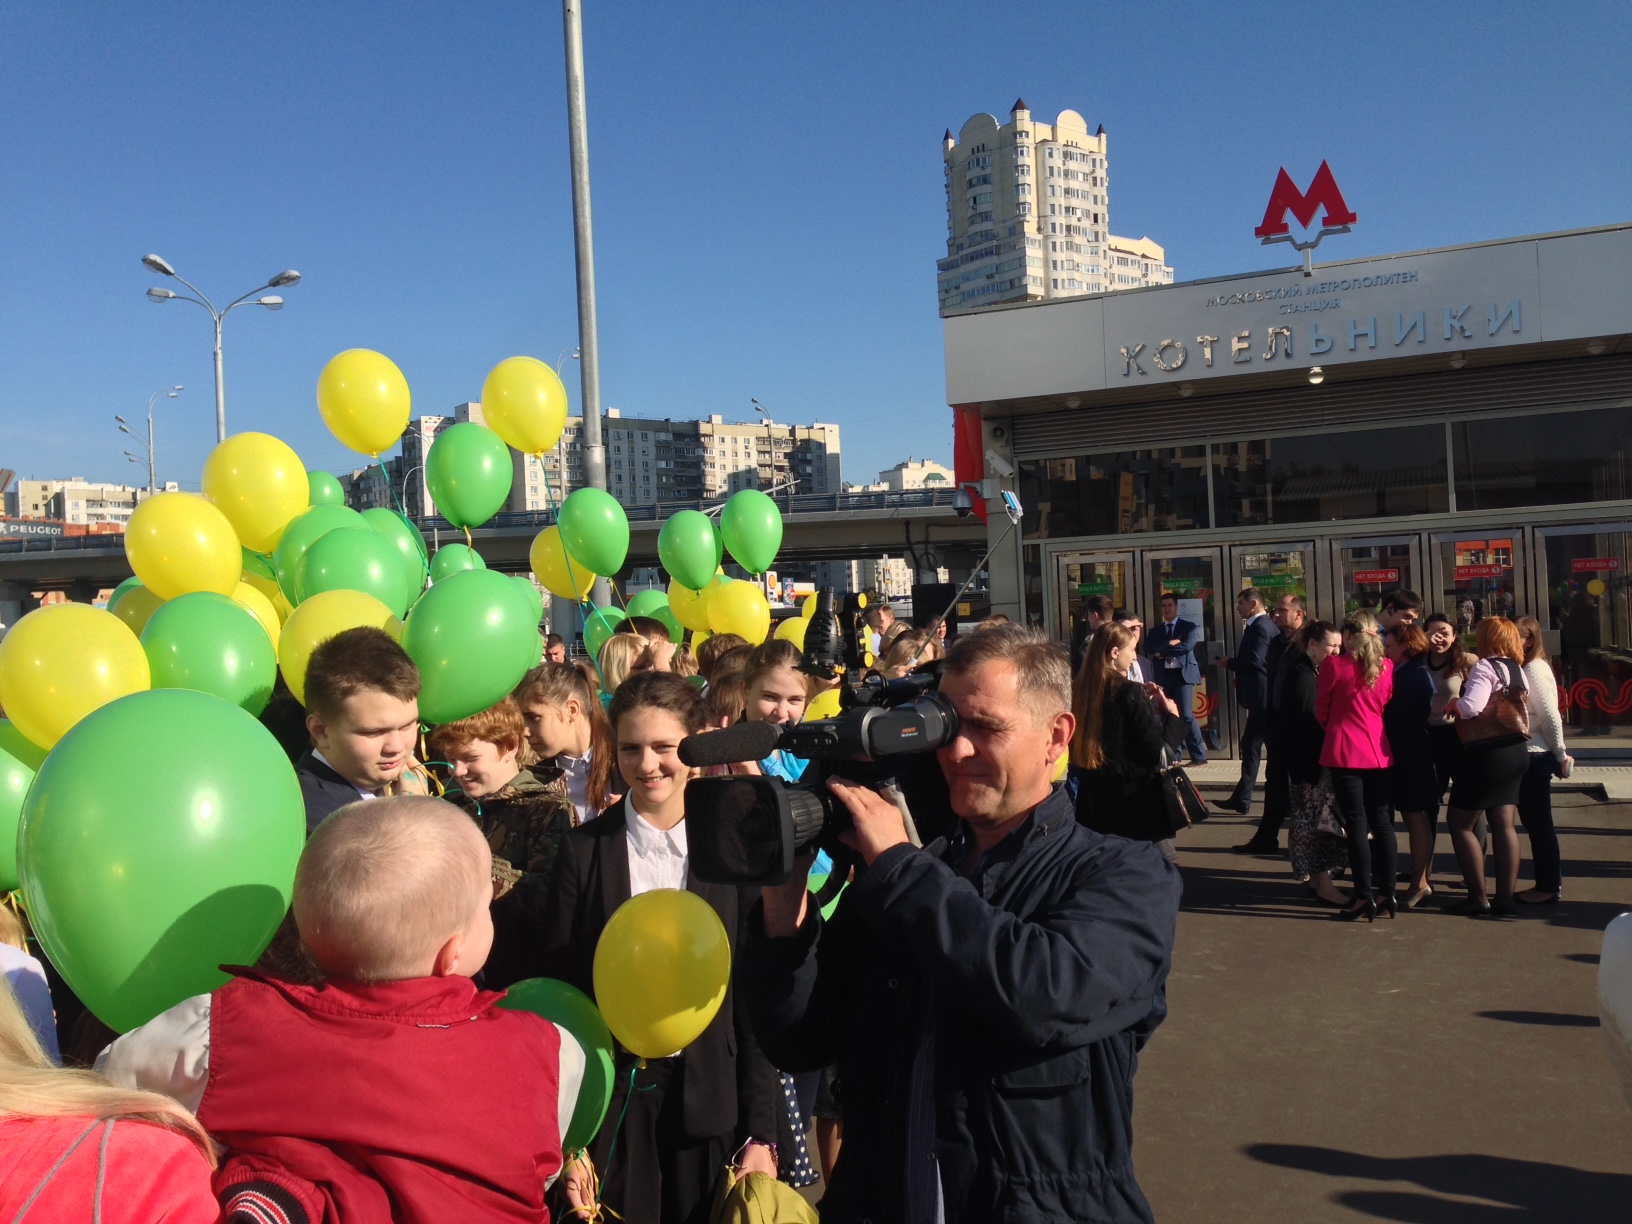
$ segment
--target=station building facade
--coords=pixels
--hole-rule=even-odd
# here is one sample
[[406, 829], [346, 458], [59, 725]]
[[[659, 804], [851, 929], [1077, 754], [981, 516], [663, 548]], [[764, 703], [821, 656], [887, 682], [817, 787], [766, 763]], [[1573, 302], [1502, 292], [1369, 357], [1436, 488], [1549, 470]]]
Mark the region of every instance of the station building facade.
[[[948, 401], [978, 438], [986, 494], [1011, 488], [1025, 507], [1021, 526], [993, 556], [993, 606], [1065, 640], [1083, 599], [1101, 593], [1153, 623], [1162, 591], [1176, 593], [1209, 642], [1198, 703], [1216, 743], [1233, 745], [1239, 720], [1221, 663], [1238, 641], [1233, 593], [1247, 586], [1303, 596], [1314, 616], [1335, 620], [1404, 586], [1471, 632], [1482, 616], [1536, 616], [1555, 659], [1573, 741], [1588, 753], [1632, 751], [1632, 224], [1317, 265], [1053, 302], [1002, 307], [944, 318]], [[1008, 525], [995, 499], [989, 519], [993, 540]]]

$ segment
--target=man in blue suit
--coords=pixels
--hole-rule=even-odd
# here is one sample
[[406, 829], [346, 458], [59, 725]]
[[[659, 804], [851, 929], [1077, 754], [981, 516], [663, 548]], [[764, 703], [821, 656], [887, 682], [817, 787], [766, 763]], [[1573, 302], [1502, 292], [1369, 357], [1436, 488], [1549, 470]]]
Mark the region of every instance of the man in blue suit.
[[1196, 623], [1179, 618], [1177, 595], [1164, 591], [1160, 600], [1162, 621], [1147, 631], [1146, 652], [1151, 661], [1151, 677], [1174, 702], [1185, 720], [1187, 728], [1185, 750], [1191, 764], [1205, 764], [1206, 752], [1201, 731], [1193, 710], [1193, 691], [1202, 678], [1195, 651], [1202, 640], [1202, 630]]
[[1245, 815], [1250, 813], [1262, 752], [1270, 705], [1267, 660], [1270, 644], [1277, 631], [1266, 611], [1264, 595], [1257, 587], [1248, 587], [1238, 595], [1237, 612], [1244, 624], [1237, 653], [1226, 663], [1232, 674], [1238, 704], [1247, 714], [1240, 738], [1241, 776], [1228, 800], [1213, 802], [1219, 809]]

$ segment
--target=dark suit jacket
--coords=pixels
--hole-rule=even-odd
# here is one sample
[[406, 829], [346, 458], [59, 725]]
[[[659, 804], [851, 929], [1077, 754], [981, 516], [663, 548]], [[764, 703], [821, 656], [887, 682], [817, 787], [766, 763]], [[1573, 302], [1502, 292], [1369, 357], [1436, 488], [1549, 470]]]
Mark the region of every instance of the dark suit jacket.
[[[1165, 630], [1165, 622], [1157, 621], [1147, 627], [1144, 637], [1147, 655], [1153, 662], [1146, 679], [1168, 687], [1176, 673], [1185, 685], [1198, 685], [1201, 680], [1200, 668], [1195, 656], [1195, 649], [1203, 640], [1201, 629], [1195, 623], [1179, 618], [1174, 622], [1174, 632], [1170, 635]], [[1177, 672], [1165, 666], [1168, 659], [1177, 659], [1181, 665]], [[1169, 646], [1170, 637], [1179, 639], [1180, 646]]]
[[[537, 919], [526, 948], [497, 948], [488, 963], [487, 985], [500, 989], [523, 977], [549, 977], [568, 982], [593, 998], [593, 962], [596, 945], [609, 916], [631, 895], [625, 806], [621, 801], [565, 836], [550, 878], [533, 899]], [[778, 1123], [779, 1078], [760, 1050], [734, 987], [728, 987], [726, 999], [706, 1031], [678, 1056], [684, 1128], [691, 1138], [706, 1139], [734, 1132], [737, 1144], [751, 1135], [774, 1140]], [[711, 904], [731, 938], [734, 966], [751, 904], [758, 899], [759, 889], [706, 883], [691, 876], [687, 889]], [[629, 1054], [618, 1059], [626, 1076]]]
[[1235, 675], [1237, 700], [1243, 708], [1250, 710], [1264, 710], [1269, 708], [1267, 657], [1271, 641], [1280, 634], [1269, 615], [1261, 615], [1245, 629], [1236, 653], [1228, 665]]
[[1311, 785], [1317, 783], [1321, 774], [1320, 757], [1324, 739], [1324, 730], [1315, 714], [1319, 675], [1311, 659], [1300, 650], [1283, 654], [1284, 685], [1273, 734], [1274, 738], [1273, 751], [1284, 756], [1290, 778], [1294, 781]]
[[360, 791], [325, 763], [317, 758], [312, 750], [307, 750], [299, 759], [295, 766], [305, 807], [307, 832], [308, 836], [329, 815], [339, 808], [360, 799]]

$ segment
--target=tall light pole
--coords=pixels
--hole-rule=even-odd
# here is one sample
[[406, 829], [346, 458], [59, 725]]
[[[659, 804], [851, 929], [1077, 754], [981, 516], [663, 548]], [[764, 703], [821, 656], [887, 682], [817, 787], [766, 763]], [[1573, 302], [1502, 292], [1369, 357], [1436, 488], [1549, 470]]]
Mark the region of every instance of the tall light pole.
[[[565, 56], [580, 336], [581, 401], [584, 424], [584, 467], [587, 486], [605, 491], [607, 487], [605, 453], [602, 437], [590, 184], [581, 11], [583, 0], [563, 0]], [[603, 606], [610, 602], [610, 588], [605, 578], [598, 578], [592, 590], [593, 601]]]
[[218, 311], [199, 289], [178, 275], [169, 263], [154, 253], [141, 258], [142, 265], [155, 272], [176, 279], [196, 295], [191, 298], [157, 286], [147, 289], [147, 298], [157, 303], [173, 299], [193, 302], [202, 306], [211, 314], [214, 325], [214, 370], [218, 443], [226, 439], [222, 342], [222, 324], [227, 313], [242, 305], [258, 305], [274, 311], [283, 308], [284, 298], [276, 295], [261, 297], [252, 302], [247, 300], [266, 289], [292, 286], [301, 280], [300, 272], [290, 269], [278, 273], [261, 286], [239, 297]]
[[772, 491], [777, 487], [775, 459], [776, 452], [773, 422], [768, 410], [755, 398], [751, 397], [750, 401], [755, 411], [762, 417], [767, 429], [767, 444], [771, 475], [770, 484]]
[[[160, 388], [151, 395], [148, 402], [146, 423], [147, 431], [145, 450], [149, 476], [148, 490], [151, 497], [156, 491], [153, 413], [156, 402], [159, 397], [176, 398], [185, 388], [180, 384], [167, 388]], [[115, 414], [115, 418], [121, 432], [133, 438], [137, 437], [122, 416]], [[138, 458], [126, 450], [125, 455], [132, 463], [139, 463]]]

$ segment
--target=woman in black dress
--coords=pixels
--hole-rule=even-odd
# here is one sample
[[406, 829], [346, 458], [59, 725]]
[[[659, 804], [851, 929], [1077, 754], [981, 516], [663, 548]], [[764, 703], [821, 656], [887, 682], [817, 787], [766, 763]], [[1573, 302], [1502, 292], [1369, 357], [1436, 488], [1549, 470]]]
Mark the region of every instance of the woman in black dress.
[[[1168, 844], [1172, 836], [1158, 775], [1164, 763], [1164, 748], [1175, 748], [1185, 729], [1172, 702], [1156, 685], [1131, 682], [1127, 675], [1136, 657], [1137, 633], [1114, 621], [1100, 626], [1090, 641], [1084, 663], [1076, 678], [1073, 705], [1077, 723], [1069, 755], [1078, 775], [1077, 817], [1080, 823], [1098, 832]], [[1171, 720], [1164, 730], [1164, 714]]]
[[1411, 909], [1433, 894], [1428, 880], [1432, 861], [1439, 801], [1438, 775], [1429, 727], [1436, 686], [1427, 664], [1430, 647], [1427, 635], [1414, 624], [1398, 623], [1385, 634], [1385, 655], [1395, 666], [1393, 692], [1383, 712], [1384, 727], [1392, 755], [1389, 781], [1391, 802], [1407, 827], [1412, 865], [1412, 889], [1404, 903]]

